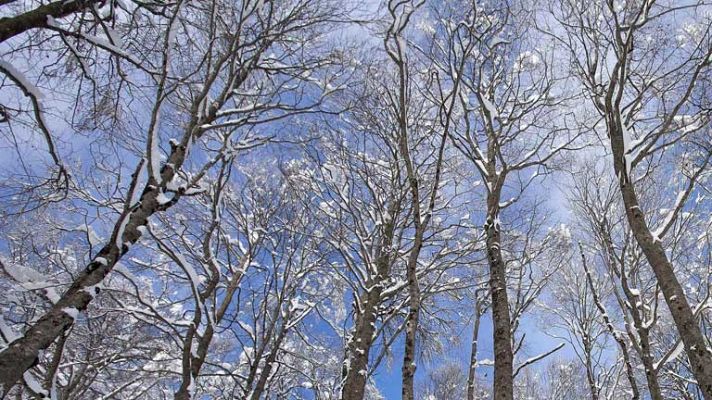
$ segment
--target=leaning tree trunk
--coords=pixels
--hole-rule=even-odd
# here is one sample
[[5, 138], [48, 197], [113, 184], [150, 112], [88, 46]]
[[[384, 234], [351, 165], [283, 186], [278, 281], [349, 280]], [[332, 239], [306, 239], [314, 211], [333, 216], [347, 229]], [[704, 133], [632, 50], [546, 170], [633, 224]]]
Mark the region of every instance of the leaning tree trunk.
[[[208, 316], [203, 335], [197, 335], [198, 328], [202, 322], [202, 309], [209, 313], [207, 304], [216, 300], [215, 295], [220, 279], [220, 274], [213, 255], [210, 249], [213, 234], [219, 226], [218, 209], [219, 205], [218, 200], [222, 192], [222, 187], [218, 184], [217, 193], [212, 204], [212, 221], [203, 238], [203, 258], [209, 262], [208, 267], [211, 271], [211, 277], [206, 287], [202, 293], [194, 293], [196, 300], [195, 313], [192, 326], [188, 330], [183, 346], [182, 365], [182, 378], [180, 386], [174, 394], [174, 400], [189, 400], [191, 396], [191, 389], [195, 386], [195, 382], [200, 375], [201, 369], [205, 362], [214, 336], [216, 324], [221, 322], [251, 262], [251, 257], [249, 253], [242, 257], [239, 263], [240, 267], [236, 273], [231, 276], [226, 287], [220, 305], [214, 305], [217, 309], [212, 319]], [[197, 341], [197, 351], [193, 352], [193, 346]], [[222, 172], [218, 182], [222, 181], [223, 177]]]
[[[170, 204], [162, 205], [157, 199], [164, 189], [151, 178], [144, 190], [137, 207], [120, 218], [115, 227], [111, 240], [99, 252], [92, 262], [80, 274], [60, 300], [28, 329], [21, 338], [14, 341], [0, 353], [0, 384], [8, 391], [37, 360], [41, 349], [45, 349], [66, 330], [71, 327], [78, 312], [85, 310], [93, 298], [99, 291], [99, 285], [127, 251], [141, 236], [140, 228], [146, 225], [150, 216], [166, 208]], [[181, 145], [168, 158], [179, 169], [185, 158], [185, 146]], [[163, 182], [171, 182], [175, 173], [174, 168], [164, 167], [161, 173]]]
[[[638, 336], [638, 346], [633, 346], [638, 352], [645, 371], [646, 380], [648, 387], [651, 400], [664, 400], [658, 378], [658, 374], [654, 364], [654, 358], [651, 352], [652, 350], [650, 336], [650, 327], [645, 325], [638, 306], [639, 298], [631, 292], [628, 286], [625, 272], [621, 270], [621, 278], [625, 295], [629, 304], [633, 306], [631, 310], [631, 316], [633, 320], [633, 324]], [[630, 340], [635, 341], [634, 336]]]
[[[282, 333], [284, 325], [279, 328], [279, 333], [275, 332], [278, 322], [279, 316], [282, 311], [281, 306], [273, 308], [270, 316], [267, 317], [269, 321], [267, 329], [264, 332], [262, 337], [263, 339], [259, 346], [255, 336], [255, 350], [250, 367], [249, 373], [242, 386], [246, 392], [242, 395], [242, 400], [250, 399], [256, 387], [252, 388], [255, 383], [259, 383], [264, 372], [263, 368], [260, 368], [261, 362], [269, 344], [273, 337], [281, 343], [283, 333]], [[271, 359], [272, 351], [268, 353], [267, 359]]]
[[[646, 380], [651, 398], [653, 400], [663, 400], [662, 394], [658, 379], [657, 372], [654, 367], [653, 357], [651, 353], [650, 331], [650, 327], [646, 327], [637, 306], [631, 309], [631, 315], [634, 327], [638, 335], [639, 346], [633, 346], [638, 353], [645, 370]], [[599, 229], [607, 255], [609, 262], [616, 263], [616, 255], [610, 234], [609, 227], [604, 223], [599, 223]], [[638, 300], [630, 290], [623, 266], [621, 263], [620, 268], [620, 272], [611, 273], [615, 275], [620, 274], [621, 284], [628, 303], [631, 305], [636, 305]], [[612, 264], [608, 267], [612, 271], [616, 271], [616, 268]], [[628, 333], [631, 338], [631, 342], [636, 341], [631, 332]]]
[[[340, 400], [363, 400], [367, 380], [370, 349], [376, 337], [376, 324], [385, 282], [390, 274], [392, 260], [390, 252], [393, 244], [395, 225], [395, 218], [391, 217], [384, 227], [382, 240], [375, 263], [376, 274], [367, 283], [367, 289], [361, 294], [359, 299], [360, 309], [357, 308], [353, 333], [347, 344], [345, 359], [342, 371], [340, 394]], [[394, 216], [400, 208], [400, 202], [396, 201], [388, 206], [388, 215]]]
[[[591, 396], [591, 400], [599, 400], [599, 390], [598, 385], [596, 381], [595, 374], [592, 357], [592, 349], [593, 345], [591, 342], [590, 336], [584, 336], [583, 341], [583, 345], [585, 357], [585, 361], [586, 377], [588, 383], [589, 389]], [[581, 332], [585, 332], [582, 328]]]
[[689, 360], [691, 369], [705, 400], [712, 400], [712, 357], [683, 289], [675, 275], [673, 267], [666, 254], [660, 239], [654, 236], [646, 222], [644, 213], [641, 209], [636, 192], [626, 167], [622, 120], [609, 121], [609, 131], [614, 162], [614, 169], [619, 179], [619, 185], [625, 207], [626, 216], [636, 241], [641, 248], [655, 275], [679, 333]]
[[[159, 196], [166, 191], [167, 185], [181, 169], [188, 156], [190, 143], [201, 138], [206, 131], [200, 126], [214, 122], [220, 107], [226, 102], [232, 91], [223, 90], [219, 98], [209, 108], [205, 115], [198, 115], [197, 110], [200, 103], [194, 101], [191, 120], [185, 129], [179, 143], [171, 146], [171, 150], [160, 171], [160, 183], [152, 176], [143, 187], [139, 202], [132, 206], [127, 205], [126, 209], [115, 224], [111, 238], [73, 282], [69, 288], [53, 306], [18, 339], [14, 341], [0, 353], [0, 385], [6, 392], [21, 379], [22, 375], [37, 362], [40, 351], [50, 346], [62, 333], [73, 325], [76, 315], [87, 308], [89, 304], [99, 292], [99, 286], [120, 260], [141, 237], [142, 227], [147, 225], [150, 217], [173, 206], [182, 195], [183, 190], [179, 190], [171, 201], [165, 204], [159, 201]], [[248, 65], [236, 73], [233, 87], [237, 88], [243, 85], [267, 46], [263, 46]], [[132, 176], [127, 203], [131, 200], [139, 182], [142, 162]], [[207, 97], [207, 91], [202, 94]]]

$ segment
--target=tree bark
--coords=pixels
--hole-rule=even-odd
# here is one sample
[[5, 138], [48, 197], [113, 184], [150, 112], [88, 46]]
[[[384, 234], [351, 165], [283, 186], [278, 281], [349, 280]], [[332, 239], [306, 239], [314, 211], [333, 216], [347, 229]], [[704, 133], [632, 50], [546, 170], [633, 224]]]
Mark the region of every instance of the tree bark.
[[368, 373], [368, 364], [370, 351], [374, 338], [375, 333], [378, 308], [381, 300], [381, 294], [383, 289], [381, 284], [377, 283], [371, 287], [370, 291], [364, 293], [361, 303], [363, 308], [361, 313], [358, 313], [356, 317], [356, 325], [352, 336], [348, 343], [346, 361], [342, 372], [343, 384], [341, 390], [341, 400], [363, 400], [364, 396]]
[[[257, 342], [255, 342], [255, 352], [252, 358], [249, 374], [244, 383], [245, 392], [242, 397], [242, 400], [246, 400], [251, 397], [253, 384], [260, 381], [263, 372], [260, 368], [261, 361], [272, 338], [277, 335], [276, 339], [281, 340], [283, 327], [279, 327], [280, 333], [275, 333], [275, 328], [277, 328], [278, 320], [281, 309], [280, 307], [275, 307], [269, 317], [266, 316], [270, 321], [267, 329], [263, 335], [261, 345], [257, 346]], [[272, 353], [271, 352], [266, 356], [270, 357]]]
[[421, 300], [420, 293], [419, 284], [417, 280], [417, 261], [422, 245], [422, 234], [417, 234], [415, 247], [412, 250], [409, 258], [407, 275], [409, 290], [409, 310], [406, 321], [406, 333], [404, 355], [402, 369], [402, 400], [414, 400], [414, 377], [417, 366], [415, 359], [416, 351], [416, 338]]
[[652, 400], [664, 400], [658, 379], [657, 372], [654, 367], [653, 358], [650, 351], [651, 349], [648, 329], [641, 326], [636, 326], [640, 340], [641, 352], [641, 360], [645, 369], [646, 380], [650, 394]]
[[340, 395], [340, 400], [363, 400], [367, 380], [370, 349], [376, 337], [376, 324], [378, 317], [378, 310], [382, 300], [382, 295], [385, 288], [384, 283], [390, 275], [392, 260], [391, 250], [393, 243], [395, 227], [395, 217], [401, 206], [400, 201], [395, 201], [388, 206], [387, 214], [391, 218], [384, 224], [381, 242], [377, 249], [375, 267], [376, 273], [369, 281], [366, 288], [360, 296], [360, 310], [357, 306], [353, 333], [347, 344], [345, 359], [342, 369], [342, 381]]
[[[223, 298], [219, 304], [212, 320], [208, 317], [208, 322], [202, 335], [196, 334], [197, 328], [202, 322], [202, 310], [209, 312], [206, 303], [217, 300], [214, 296], [220, 280], [220, 273], [211, 250], [211, 244], [214, 232], [219, 228], [219, 199], [222, 193], [223, 187], [221, 183], [225, 177], [225, 171], [224, 166], [220, 174], [216, 188], [216, 194], [212, 202], [212, 220], [203, 238], [203, 258], [208, 264], [207, 269], [211, 271], [211, 276], [204, 290], [200, 293], [193, 292], [196, 301], [193, 322], [186, 335], [183, 346], [182, 365], [182, 380], [178, 390], [174, 394], [174, 400], [189, 400], [191, 396], [191, 387], [200, 375], [201, 368], [205, 362], [215, 330], [215, 325], [220, 323], [232, 301], [234, 294], [239, 287], [252, 258], [248, 252], [239, 262], [240, 267], [237, 273], [233, 274], [229, 280]], [[197, 350], [195, 356], [192, 350], [194, 341], [197, 341]]]
[[[191, 383], [197, 379], [204, 363], [215, 331], [215, 326], [212, 324], [208, 324], [203, 335], [198, 337], [197, 356], [194, 356], [190, 350], [192, 347], [192, 340], [184, 344], [183, 363], [187, 360], [190, 365], [188, 375], [184, 370], [181, 385], [174, 395], [174, 400], [186, 400], [190, 399], [189, 388]], [[215, 325], [221, 322], [227, 309], [232, 302], [233, 297], [245, 273], [240, 273], [233, 276], [229, 283], [222, 301], [216, 313], [215, 320]], [[245, 261], [241, 262], [245, 271], [251, 258], [247, 257]]]
[[[618, 258], [615, 252], [608, 223], [604, 221], [597, 223], [603, 243], [608, 258], [610, 274], [618, 276], [625, 296], [630, 307], [630, 314], [633, 320], [633, 324], [638, 336], [637, 340], [631, 330], [627, 329], [631, 341], [635, 350], [637, 351], [645, 369], [646, 380], [651, 399], [656, 400], [663, 400], [662, 394], [658, 379], [657, 372], [654, 367], [654, 359], [651, 353], [650, 336], [649, 338], [650, 327], [645, 327], [640, 308], [637, 305], [639, 298], [631, 292], [626, 274], [624, 258]], [[620, 266], [616, 269], [615, 262]], [[625, 303], [620, 306], [625, 308]]]
[[[591, 400], [599, 400], [599, 391], [596, 380], [594, 368], [592, 360], [592, 344], [588, 336], [584, 336], [583, 340], [583, 344], [585, 356], [585, 362], [586, 376], [591, 396]], [[581, 332], [585, 332], [582, 328]]]
[[250, 397], [250, 400], [259, 400], [260, 398], [267, 388], [267, 383], [272, 373], [272, 369], [275, 362], [276, 362], [279, 351], [287, 332], [286, 325], [283, 325], [277, 338], [275, 341], [271, 350], [265, 361], [264, 368]]
[[475, 386], [477, 361], [478, 341], [480, 325], [482, 313], [481, 304], [481, 300], [477, 298], [475, 308], [475, 318], [473, 326], [473, 336], [471, 346], [471, 352], [468, 373], [467, 400], [475, 400]]
[[57, 18], [62, 18], [85, 9], [91, 6], [98, 5], [104, 2], [104, 0], [61, 0], [43, 5], [32, 10], [16, 16], [0, 18], [0, 43], [1, 43], [28, 30], [36, 28], [44, 28], [48, 27], [48, 17]]
[[[602, 243], [606, 251], [609, 265], [608, 266], [611, 276], [617, 276], [620, 280], [620, 284], [626, 297], [627, 302], [630, 306], [630, 313], [637, 336], [637, 339], [628, 325], [626, 323], [626, 330], [633, 346], [640, 358], [645, 369], [646, 380], [651, 399], [656, 400], [663, 400], [662, 394], [658, 379], [657, 372], [654, 367], [654, 359], [651, 353], [650, 336], [649, 338], [650, 327], [646, 327], [643, 318], [644, 318], [638, 305], [639, 297], [631, 292], [625, 270], [625, 255], [619, 258], [616, 254], [612, 240], [608, 221], [604, 220], [595, 224], [597, 224]], [[621, 301], [621, 307], [625, 308], [626, 304]]]
[[490, 279], [491, 303], [493, 326], [494, 360], [493, 400], [513, 400], [513, 357], [511, 323], [510, 311], [507, 291], [506, 272], [506, 267], [502, 256], [499, 217], [499, 188], [494, 188], [495, 184], [490, 184], [492, 189], [488, 196], [488, 216], [485, 226], [487, 253], [490, 272]]
[[[145, 187], [138, 204], [126, 215], [122, 215], [116, 225], [110, 241], [99, 252], [95, 258], [78, 277], [59, 301], [18, 339], [11, 343], [0, 355], [0, 383], [7, 391], [19, 380], [24, 372], [33, 366], [38, 358], [40, 350], [47, 348], [59, 336], [73, 324], [77, 312], [85, 310], [92, 299], [100, 291], [95, 285], [100, 284], [119, 260], [141, 236], [139, 228], [146, 225], [149, 217], [160, 210], [166, 209], [166, 205], [160, 204], [157, 198], [163, 189], [151, 178]], [[180, 168], [185, 159], [185, 145], [175, 147], [167, 161], [176, 167], [164, 167], [161, 173], [164, 182], [171, 182], [175, 173], [175, 168]]]

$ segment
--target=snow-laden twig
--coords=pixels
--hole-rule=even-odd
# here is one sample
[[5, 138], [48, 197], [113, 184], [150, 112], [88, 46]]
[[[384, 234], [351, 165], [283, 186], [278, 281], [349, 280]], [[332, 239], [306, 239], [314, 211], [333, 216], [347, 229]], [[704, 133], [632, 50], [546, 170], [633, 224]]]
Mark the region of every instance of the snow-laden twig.
[[550, 350], [546, 352], [530, 358], [526, 360], [520, 365], [516, 369], [512, 377], [516, 377], [520, 371], [524, 368], [541, 360], [545, 358], [559, 350], [565, 346], [565, 343], [561, 343]]

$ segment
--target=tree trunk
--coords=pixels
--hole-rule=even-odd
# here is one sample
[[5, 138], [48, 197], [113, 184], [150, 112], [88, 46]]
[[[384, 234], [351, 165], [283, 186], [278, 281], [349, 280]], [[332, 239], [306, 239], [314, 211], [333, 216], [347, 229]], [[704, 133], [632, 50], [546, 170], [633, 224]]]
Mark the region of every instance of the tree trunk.
[[500, 228], [497, 213], [490, 214], [485, 227], [487, 251], [490, 273], [490, 286], [492, 305], [493, 335], [494, 343], [494, 363], [493, 400], [513, 400], [513, 357], [510, 312], [506, 283], [506, 267], [502, 258], [500, 236]]
[[[281, 307], [275, 307], [272, 311], [271, 316], [267, 317], [270, 321], [267, 328], [262, 337], [263, 340], [259, 346], [257, 345], [257, 341], [255, 341], [255, 346], [256, 346], [249, 374], [243, 386], [246, 391], [242, 398], [244, 400], [250, 397], [251, 389], [256, 380], [258, 383], [261, 378], [261, 373], [264, 372], [260, 367], [260, 363], [267, 349], [267, 347], [274, 336], [277, 335], [276, 340], [281, 340], [282, 336], [283, 327], [280, 327], [280, 332], [278, 335], [275, 331], [276, 326], [277, 327], [279, 316], [282, 312]], [[267, 357], [268, 359], [272, 353], [270, 352]]]
[[471, 353], [468, 374], [467, 400], [475, 400], [475, 387], [478, 344], [478, 340], [480, 324], [482, 314], [481, 305], [481, 300], [477, 298], [475, 308], [475, 318], [473, 326], [473, 336], [471, 346]]
[[[415, 242], [413, 247], [410, 252], [407, 267], [407, 274], [409, 293], [409, 310], [406, 321], [406, 333], [404, 355], [402, 369], [402, 400], [414, 400], [414, 377], [417, 366], [415, 359], [416, 353], [416, 337], [418, 326], [421, 301], [421, 297], [417, 273], [417, 263], [423, 244], [423, 238], [425, 231], [425, 226], [420, 220], [420, 210], [417, 206], [414, 211], [414, 218], [416, 218], [416, 225]], [[415, 201], [419, 201], [419, 196], [414, 196]]]
[[[196, 327], [191, 327], [187, 334], [184, 344], [182, 363], [183, 367], [181, 384], [174, 395], [174, 400], [187, 400], [191, 399], [190, 392], [191, 385], [194, 385], [206, 360], [208, 351], [215, 331], [215, 324], [219, 324], [222, 320], [228, 307], [232, 302], [233, 297], [241, 282], [245, 272], [250, 264], [251, 257], [246, 256], [240, 263], [242, 272], [233, 275], [228, 284], [223, 298], [216, 311], [213, 323], [208, 323], [202, 335], [195, 335]], [[214, 280], [206, 292], [204, 298], [212, 297], [218, 282]], [[194, 357], [192, 349], [194, 339], [198, 342], [196, 355]], [[196, 306], [196, 317], [200, 317], [200, 310], [204, 305]], [[209, 230], [206, 237], [210, 237], [217, 224], [213, 224], [213, 229]], [[202, 318], [193, 319], [195, 326], [201, 322]], [[211, 256], [206, 252], [204, 256], [208, 260]]]
[[691, 369], [706, 400], [712, 400], [712, 355], [708, 349], [706, 343], [687, 300], [685, 293], [676, 276], [673, 267], [666, 254], [661, 242], [660, 238], [654, 237], [641, 210], [636, 192], [626, 170], [622, 126], [622, 121], [618, 121], [614, 129], [609, 129], [615, 172], [619, 178], [619, 184], [625, 208], [627, 219], [636, 240], [646, 257], [655, 275], [679, 333], [689, 360]]
[[369, 354], [374, 338], [376, 327], [377, 314], [382, 290], [381, 284], [372, 285], [370, 291], [365, 293], [365, 300], [360, 301], [363, 308], [362, 312], [357, 314], [354, 332], [347, 346], [347, 352], [345, 364], [342, 371], [343, 384], [341, 390], [341, 400], [363, 400], [367, 381]]
[[264, 369], [263, 369], [250, 397], [250, 400], [259, 400], [260, 398], [267, 388], [267, 384], [268, 380], [272, 374], [272, 368], [277, 359], [278, 354], [283, 341], [286, 336], [287, 330], [286, 328], [288, 320], [284, 322], [269, 354], [265, 361]]
[[641, 353], [641, 358], [645, 371], [646, 379], [650, 394], [652, 400], [664, 400], [658, 380], [657, 372], [654, 367], [653, 357], [650, 352], [651, 349], [650, 344], [649, 334], [647, 329], [637, 326], [640, 339]]
[[[99, 252], [95, 258], [78, 277], [59, 301], [18, 339], [12, 342], [0, 355], [0, 383], [7, 391], [19, 380], [24, 372], [30, 368], [38, 359], [39, 351], [51, 345], [58, 336], [71, 327], [78, 312], [85, 310], [92, 299], [100, 291], [97, 287], [120, 259], [128, 250], [130, 245], [136, 242], [141, 236], [139, 227], [146, 225], [150, 216], [169, 205], [161, 205], [157, 198], [163, 189], [151, 178], [145, 187], [138, 206], [127, 215], [121, 217], [115, 227], [111, 240]], [[180, 168], [185, 158], [184, 146], [177, 146], [169, 158], [169, 162], [173, 161], [176, 168]], [[170, 182], [173, 178], [174, 168], [164, 168], [162, 172], [163, 182]]]
[[[0, 386], [7, 392], [21, 378], [22, 374], [37, 362], [40, 350], [46, 349], [55, 339], [72, 326], [77, 313], [86, 309], [93, 298], [99, 291], [97, 285], [101, 283], [118, 262], [141, 237], [141, 227], [147, 225], [149, 217], [158, 212], [164, 211], [173, 205], [180, 198], [180, 192], [176, 193], [174, 199], [165, 204], [159, 203], [158, 196], [164, 192], [167, 183], [172, 181], [177, 171], [181, 169], [188, 155], [189, 144], [198, 139], [206, 132], [200, 128], [204, 124], [215, 121], [219, 107], [227, 101], [227, 91], [223, 91], [222, 97], [211, 105], [205, 115], [198, 115], [197, 108], [200, 103], [195, 102], [191, 111], [191, 120], [184, 132], [180, 142], [172, 147], [167, 159], [160, 172], [161, 184], [151, 177], [143, 188], [138, 204], [132, 205], [126, 204], [126, 211], [116, 223], [110, 240], [79, 275], [62, 297], [19, 338], [11, 343], [4, 351], [0, 352]], [[233, 87], [241, 87], [268, 45], [264, 45], [253, 58], [253, 62], [237, 73]], [[133, 175], [127, 202], [131, 200], [139, 178], [141, 163]]]
[[[610, 229], [607, 223], [603, 222], [599, 224], [600, 234], [609, 259], [609, 266], [610, 274], [619, 276], [622, 288], [628, 302], [631, 306], [631, 315], [638, 337], [637, 341], [641, 346], [635, 345], [636, 339], [631, 330], [627, 329], [630, 339], [634, 344], [634, 349], [637, 351], [645, 369], [646, 379], [651, 399], [656, 400], [663, 400], [662, 393], [659, 385], [657, 373], [653, 367], [654, 362], [651, 354], [651, 350], [649, 334], [650, 328], [646, 328], [637, 305], [638, 297], [633, 294], [629, 287], [623, 260], [619, 261], [620, 268], [615, 267], [617, 257], [614, 248], [610, 233]], [[623, 303], [622, 307], [626, 307]]]
[[[589, 340], [587, 335], [585, 336], [583, 345], [584, 347], [585, 359], [586, 377], [588, 382], [589, 388], [591, 395], [591, 400], [599, 400], [599, 391], [596, 380], [594, 368], [592, 360], [592, 345]], [[585, 332], [582, 328], [581, 332]]]
[[416, 277], [415, 266], [412, 267], [413, 271], [408, 271], [409, 289], [409, 310], [406, 322], [406, 333], [404, 355], [402, 369], [402, 400], [414, 400], [414, 376], [417, 365], [415, 360], [416, 346], [416, 336], [418, 324], [420, 304], [420, 293]]

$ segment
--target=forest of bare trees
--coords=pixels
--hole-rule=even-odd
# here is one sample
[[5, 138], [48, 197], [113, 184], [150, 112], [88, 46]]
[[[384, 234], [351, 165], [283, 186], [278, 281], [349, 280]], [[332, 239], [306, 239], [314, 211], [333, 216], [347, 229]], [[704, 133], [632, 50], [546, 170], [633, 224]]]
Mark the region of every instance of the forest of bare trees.
[[712, 2], [708, 0], [277, 0], [0, 0], [0, 399], [116, 399], [531, 400], [712, 399]]

